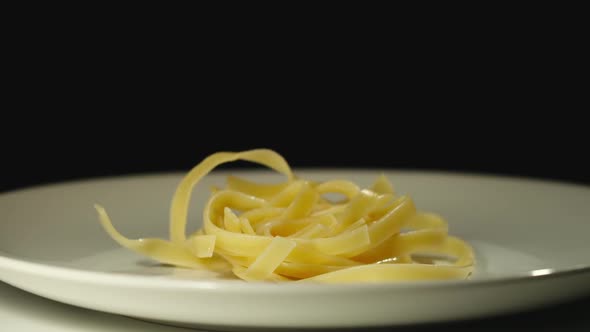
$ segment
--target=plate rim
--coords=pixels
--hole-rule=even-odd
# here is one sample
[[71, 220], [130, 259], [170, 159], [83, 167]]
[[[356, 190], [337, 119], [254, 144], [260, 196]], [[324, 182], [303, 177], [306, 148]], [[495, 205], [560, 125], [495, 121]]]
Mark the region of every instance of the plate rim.
[[[590, 183], [586, 183], [578, 181], [547, 177], [519, 174], [514, 174], [498, 172], [470, 171], [436, 168], [415, 168], [381, 167], [372, 166], [366, 167], [315, 167], [292, 167], [293, 173], [301, 172], [320, 173], [334, 172], [367, 173], [371, 173], [376, 175], [385, 172], [399, 173], [403, 175], [416, 175], [423, 174], [437, 176], [467, 177], [491, 180], [495, 179], [507, 181], [507, 180], [543, 184], [565, 185], [575, 187], [582, 189], [590, 189]], [[0, 191], [0, 198], [5, 195], [27, 191], [52, 188], [61, 186], [78, 185], [87, 184], [93, 182], [122, 180], [129, 179], [135, 179], [143, 177], [172, 177], [176, 176], [180, 179], [189, 172], [191, 168], [183, 170], [153, 171], [146, 171], [78, 177], [61, 180], [50, 181], [18, 187], [6, 190]], [[275, 171], [264, 168], [254, 167], [238, 167], [234, 168], [229, 168], [215, 169], [206, 175], [206, 177], [212, 174], [223, 175], [221, 174], [231, 175], [236, 172], [240, 172], [264, 174], [273, 174], [280, 177], [283, 177]]]

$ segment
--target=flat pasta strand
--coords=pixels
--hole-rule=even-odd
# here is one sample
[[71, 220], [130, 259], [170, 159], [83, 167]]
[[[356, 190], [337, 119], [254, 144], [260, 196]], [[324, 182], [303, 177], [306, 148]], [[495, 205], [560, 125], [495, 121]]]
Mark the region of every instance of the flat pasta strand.
[[[476, 265], [473, 250], [464, 240], [448, 235], [449, 223], [440, 215], [418, 210], [410, 196], [396, 194], [391, 183], [384, 174], [379, 175], [371, 187], [363, 189], [352, 181], [341, 179], [318, 182], [295, 177], [289, 165], [281, 155], [269, 149], [255, 149], [239, 152], [221, 152], [210, 155], [188, 172], [178, 185], [171, 202], [169, 226], [170, 240], [156, 239], [128, 239], [116, 230], [105, 210], [99, 205], [95, 206], [102, 226], [106, 233], [121, 246], [165, 264], [194, 269], [210, 269], [224, 266], [237, 277], [246, 281], [342, 283], [347, 282], [395, 282], [454, 279], [467, 279]], [[193, 190], [200, 180], [220, 164], [241, 160], [263, 165], [285, 176], [286, 180], [277, 184], [259, 183], [233, 176], [227, 177], [227, 186], [210, 188], [211, 194], [203, 209], [203, 227], [186, 237], [186, 228], [190, 198]], [[424, 253], [454, 258], [449, 262], [440, 265], [436, 260], [420, 259], [414, 255]], [[333, 193], [345, 198], [337, 201], [329, 199]]]

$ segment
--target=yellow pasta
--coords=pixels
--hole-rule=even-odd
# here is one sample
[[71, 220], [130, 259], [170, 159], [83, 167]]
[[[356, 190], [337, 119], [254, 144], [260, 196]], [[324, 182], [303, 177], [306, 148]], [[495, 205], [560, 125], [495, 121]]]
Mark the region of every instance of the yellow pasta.
[[[448, 235], [448, 224], [441, 216], [418, 210], [410, 196], [396, 194], [386, 175], [379, 175], [371, 187], [363, 188], [345, 178], [321, 182], [296, 177], [283, 157], [274, 151], [265, 148], [240, 152], [219, 152], [209, 156], [187, 173], [178, 186], [172, 199], [169, 224], [170, 240], [156, 239], [128, 239], [116, 230], [103, 207], [95, 205], [104, 230], [120, 245], [162, 263], [190, 269], [229, 269], [238, 278], [248, 281], [341, 283], [346, 282], [393, 282], [419, 280], [465, 279], [472, 273], [475, 262], [472, 248], [463, 240]], [[263, 184], [232, 176], [227, 177], [227, 187], [214, 187], [203, 211], [203, 227], [187, 236], [186, 229], [188, 210], [192, 191], [202, 178], [222, 163], [243, 160], [263, 165], [284, 175], [286, 180], [276, 184]], [[336, 201], [330, 197], [335, 194], [342, 198]]]

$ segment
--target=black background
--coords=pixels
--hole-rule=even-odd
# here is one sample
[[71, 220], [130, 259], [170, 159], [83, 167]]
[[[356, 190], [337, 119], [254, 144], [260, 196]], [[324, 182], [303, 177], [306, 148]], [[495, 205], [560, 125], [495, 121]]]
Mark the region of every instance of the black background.
[[[274, 149], [285, 156], [293, 167], [395, 168], [445, 170], [523, 176], [564, 181], [590, 185], [586, 124], [582, 116], [567, 115], [558, 110], [559, 103], [543, 105], [544, 115], [538, 108], [540, 103], [534, 102], [527, 112], [514, 109], [501, 112], [500, 107], [519, 101], [488, 95], [471, 97], [467, 105], [456, 106], [466, 100], [462, 93], [446, 99], [441, 94], [433, 98], [434, 102], [413, 104], [412, 98], [426, 98], [427, 92], [420, 92], [408, 98], [398, 98], [386, 92], [376, 103], [364, 94], [359, 98], [345, 97], [349, 103], [336, 99], [343, 97], [332, 93], [323, 99], [311, 98], [296, 94], [274, 97], [270, 103], [264, 93], [250, 100], [233, 97], [243, 102], [217, 105], [214, 99], [185, 98], [186, 108], [170, 102], [168, 93], [164, 98], [134, 94], [125, 101], [113, 98], [103, 106], [91, 107], [87, 100], [67, 109], [73, 113], [57, 112], [61, 99], [47, 99], [53, 109], [43, 110], [40, 104], [35, 105], [35, 113], [26, 111], [5, 124], [2, 139], [4, 145], [0, 179], [0, 189], [4, 191], [47, 183], [91, 177], [163, 171], [186, 171], [210, 153], [222, 150], [233, 151], [263, 147]], [[493, 107], [484, 107], [487, 98], [501, 99]], [[115, 112], [102, 111], [102, 107], [114, 108]], [[218, 98], [230, 98], [224, 92]]]
[[[165, 49], [156, 49], [147, 36], [138, 44], [121, 41], [103, 44], [102, 48], [76, 40], [78, 49], [43, 36], [29, 42], [28, 48], [11, 50], [14, 62], [7, 68], [2, 113], [0, 180], [0, 191], [74, 179], [123, 174], [187, 170], [209, 154], [220, 150], [233, 151], [263, 147], [276, 149], [295, 167], [400, 168], [445, 170], [523, 176], [564, 181], [590, 185], [588, 154], [587, 90], [584, 85], [583, 53], [576, 49], [580, 45], [558, 37], [548, 41], [548, 35], [538, 35], [536, 45], [530, 35], [522, 46], [518, 38], [490, 44], [490, 38], [481, 41], [468, 37], [453, 44], [442, 36], [433, 36], [425, 47], [391, 50], [368, 44], [354, 52], [316, 43], [305, 48], [289, 49], [285, 43], [273, 53], [261, 48], [237, 48], [232, 52], [167, 44]], [[559, 44], [559, 52], [548, 53], [548, 43]]]

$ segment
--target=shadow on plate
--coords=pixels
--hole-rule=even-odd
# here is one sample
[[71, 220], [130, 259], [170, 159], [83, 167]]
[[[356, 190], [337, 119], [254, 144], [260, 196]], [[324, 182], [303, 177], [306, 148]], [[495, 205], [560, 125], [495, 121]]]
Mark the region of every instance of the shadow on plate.
[[148, 320], [135, 318], [137, 320], [174, 327], [194, 329], [198, 331], [261, 332], [290, 332], [294, 331], [317, 332], [342, 331], [347, 332], [365, 331], [378, 332], [392, 331], [399, 332], [420, 332], [463, 331], [477, 332], [482, 331], [500, 331], [505, 329], [523, 331], [564, 331], [581, 332], [590, 330], [590, 320], [586, 312], [590, 304], [590, 296], [581, 299], [545, 307], [535, 310], [489, 317], [478, 319], [451, 322], [393, 326], [368, 328], [361, 327], [316, 329], [312, 328], [250, 328], [212, 325], [188, 325], [166, 322]]
[[[302, 331], [301, 329], [242, 328], [226, 326], [187, 326], [181, 327], [177, 324], [164, 322], [154, 322], [141, 319], [131, 319], [124, 316], [116, 315], [75, 307], [57, 302], [34, 295], [0, 282], [0, 319], [4, 326], [21, 322], [19, 326], [31, 330], [31, 326], [43, 327], [44, 331], [98, 331], [157, 332], [168, 331], [172, 332], [189, 331], [239, 331], [246, 332], [257, 331], [268, 332], [277, 331], [281, 332]], [[392, 331], [401, 332], [412, 332], [471, 331], [469, 332], [510, 330], [527, 331], [590, 331], [590, 320], [586, 312], [590, 305], [590, 296], [578, 300], [550, 306], [541, 309], [514, 314], [490, 317], [482, 319], [443, 323], [361, 329], [376, 332]], [[340, 328], [336, 329], [302, 329], [309, 332], [318, 331], [359, 331], [361, 328]]]

